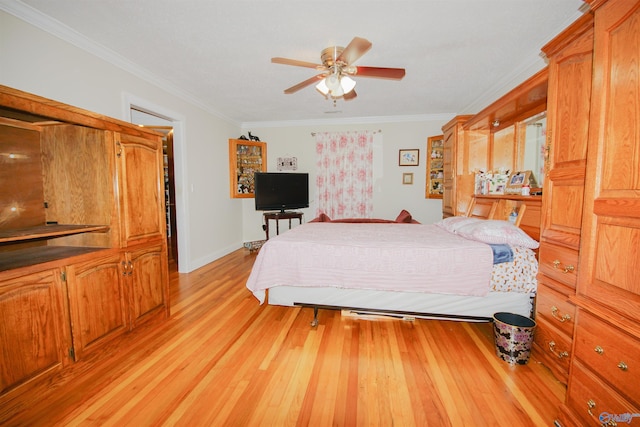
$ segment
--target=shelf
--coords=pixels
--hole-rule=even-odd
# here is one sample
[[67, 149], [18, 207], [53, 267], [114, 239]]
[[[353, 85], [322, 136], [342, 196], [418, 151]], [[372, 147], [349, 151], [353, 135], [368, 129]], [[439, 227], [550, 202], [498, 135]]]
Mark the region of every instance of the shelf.
[[105, 248], [87, 247], [44, 246], [16, 250], [8, 252], [0, 252], [0, 272], [56, 261], [64, 260], [71, 257], [78, 256], [105, 250]]
[[517, 194], [503, 194], [495, 195], [489, 194], [491, 195], [473, 195], [476, 199], [480, 198], [487, 199], [507, 200], [522, 201], [542, 201], [542, 195], [536, 195], [524, 196]]
[[35, 239], [59, 237], [90, 232], [105, 232], [109, 230], [109, 226], [101, 225], [74, 225], [52, 224], [44, 225], [19, 229], [5, 230], [0, 230], [0, 243], [25, 241]]

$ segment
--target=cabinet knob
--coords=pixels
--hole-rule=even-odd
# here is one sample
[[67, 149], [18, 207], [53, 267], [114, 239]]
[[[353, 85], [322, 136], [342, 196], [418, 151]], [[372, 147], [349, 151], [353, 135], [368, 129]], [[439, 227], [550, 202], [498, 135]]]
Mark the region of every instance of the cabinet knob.
[[592, 399], [589, 399], [587, 402], [588, 413], [592, 416], [594, 415], [592, 412], [592, 408], [593, 410], [596, 406], [596, 402]]
[[602, 355], [604, 353], [604, 349], [600, 346], [599, 345], [595, 347], [594, 351], [600, 355]]
[[121, 262], [121, 263], [123, 270], [122, 269], [122, 274], [123, 276], [127, 276], [128, 273], [127, 268], [127, 263], [124, 261]]
[[564, 314], [560, 316], [559, 313], [558, 315], [559, 310], [556, 306], [552, 306], [551, 309], [552, 316], [557, 320], [562, 323], [571, 320], [571, 316], [568, 314]]
[[[562, 272], [564, 273], [573, 272], [575, 269], [576, 268], [572, 265], [567, 265], [563, 268]], [[562, 267], [560, 267], [561, 262], [558, 260], [554, 260], [553, 263], [554, 269], [558, 269]]]
[[620, 370], [625, 371], [629, 370], [628, 369], [628, 367], [626, 363], [622, 361], [620, 361], [617, 366]]
[[559, 359], [570, 356], [569, 355], [568, 351], [556, 352], [555, 348], [556, 344], [554, 341], [550, 341], [549, 344], [549, 350]]

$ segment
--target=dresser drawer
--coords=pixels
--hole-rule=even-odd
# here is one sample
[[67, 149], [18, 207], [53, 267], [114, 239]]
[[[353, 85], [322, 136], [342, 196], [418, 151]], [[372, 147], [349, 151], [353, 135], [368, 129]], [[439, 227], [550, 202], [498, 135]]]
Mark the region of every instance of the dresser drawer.
[[574, 250], [547, 243], [540, 244], [539, 255], [539, 272], [557, 281], [575, 289], [577, 280], [578, 260], [578, 252]]
[[569, 336], [560, 331], [543, 318], [536, 319], [537, 325], [534, 337], [534, 341], [537, 347], [544, 355], [543, 359], [554, 364], [554, 367], [550, 367], [554, 373], [556, 372], [560, 375], [559, 379], [566, 383], [571, 358], [572, 342]]
[[573, 335], [575, 319], [575, 306], [568, 301], [568, 296], [561, 293], [544, 285], [544, 281], [542, 278], [539, 282], [536, 300], [536, 320], [541, 317], [562, 331], [569, 336]]
[[640, 413], [640, 409], [620, 396], [580, 363], [574, 363], [572, 367], [571, 381], [568, 388], [566, 401], [573, 414], [582, 420], [584, 426], [617, 425], [612, 423], [606, 424], [612, 420], [619, 425], [634, 425], [640, 422], [640, 418], [633, 416]]
[[577, 324], [575, 339], [575, 356], [596, 372], [624, 395], [633, 400], [635, 404], [640, 405], [640, 340], [629, 335], [592, 315], [585, 311], [580, 311]]

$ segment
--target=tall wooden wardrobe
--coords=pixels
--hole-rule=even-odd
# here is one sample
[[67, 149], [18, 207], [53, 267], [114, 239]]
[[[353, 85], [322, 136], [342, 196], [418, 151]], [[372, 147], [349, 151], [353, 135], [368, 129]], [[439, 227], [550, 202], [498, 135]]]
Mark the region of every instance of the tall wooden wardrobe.
[[[560, 96], [565, 89], [556, 86], [551, 143], [550, 196], [545, 195], [546, 214], [543, 227], [539, 300], [558, 301], [557, 310], [539, 311], [542, 329], [553, 330], [565, 337], [573, 337], [568, 343], [559, 339], [549, 359], [566, 351], [570, 360], [567, 372], [564, 362], [554, 369], [569, 381], [565, 400], [556, 423], [563, 426], [633, 425], [640, 422], [640, 272], [640, 0], [588, 0], [594, 19], [591, 89], [588, 119], [584, 122], [586, 88], [572, 95]], [[557, 85], [577, 85], [589, 70], [588, 63], [589, 18], [585, 18], [572, 29], [582, 34], [555, 51], [550, 47]], [[585, 153], [584, 192], [580, 195], [582, 154]], [[557, 318], [575, 322], [572, 334]], [[556, 213], [562, 210], [570, 212], [567, 219]], [[581, 145], [585, 135], [587, 125], [586, 148]], [[549, 343], [537, 341], [537, 345], [549, 347]], [[575, 294], [570, 283], [575, 280]]]

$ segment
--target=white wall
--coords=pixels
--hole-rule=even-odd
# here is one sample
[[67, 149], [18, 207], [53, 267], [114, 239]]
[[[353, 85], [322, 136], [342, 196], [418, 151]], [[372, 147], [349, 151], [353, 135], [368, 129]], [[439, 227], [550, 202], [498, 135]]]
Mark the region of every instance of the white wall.
[[[380, 133], [383, 146], [374, 151], [374, 162], [378, 166], [374, 170], [374, 218], [395, 219], [402, 209], [409, 211], [415, 219], [422, 223], [432, 223], [442, 218], [442, 204], [440, 199], [425, 199], [426, 151], [427, 137], [442, 134], [441, 126], [450, 120], [452, 116], [434, 116], [423, 118], [417, 118], [413, 121], [380, 121], [364, 124], [319, 124], [302, 126], [262, 127], [258, 124], [253, 127], [246, 127], [243, 132], [249, 131], [267, 143], [268, 160], [267, 165], [268, 171], [277, 171], [277, 157], [297, 157], [299, 172], [310, 172], [310, 208], [303, 209], [305, 221], [309, 221], [316, 216], [316, 209], [314, 189], [315, 175], [315, 139], [311, 133], [358, 130], [367, 130]], [[261, 212], [255, 212], [253, 199], [244, 199], [243, 204], [243, 237], [245, 241], [264, 239], [264, 233], [261, 227], [263, 222]], [[398, 166], [399, 149], [420, 149], [419, 165], [415, 167]], [[414, 173], [413, 185], [402, 184], [402, 173]]]
[[[0, 10], [0, 84], [42, 96], [112, 117], [129, 120], [127, 99], [132, 97], [166, 111], [174, 112], [181, 119], [182, 169], [181, 187], [176, 189], [184, 201], [185, 209], [178, 228], [185, 231], [181, 237], [184, 247], [180, 252], [180, 271], [191, 271], [241, 247], [243, 242], [264, 239], [261, 213], [255, 211], [252, 199], [230, 199], [228, 183], [228, 140], [250, 131], [268, 143], [268, 171], [275, 171], [277, 157], [296, 156], [300, 171], [310, 172], [312, 184], [315, 176], [315, 142], [311, 132], [359, 130], [381, 131], [383, 144], [376, 152], [376, 161], [380, 166], [375, 173], [374, 217], [393, 219], [405, 208], [421, 223], [433, 223], [441, 217], [441, 200], [425, 200], [425, 151], [427, 137], [440, 134], [442, 126], [451, 116], [420, 118], [395, 122], [369, 119], [347, 124], [273, 124], [243, 125], [226, 119], [218, 112], [208, 111], [175, 91], [151, 82], [144, 74], [127, 71], [123, 67], [53, 35]], [[420, 149], [420, 162], [418, 167], [398, 167], [398, 149]], [[414, 172], [414, 185], [402, 185], [403, 172]], [[305, 211], [305, 221], [311, 220], [315, 215], [315, 204]]]

